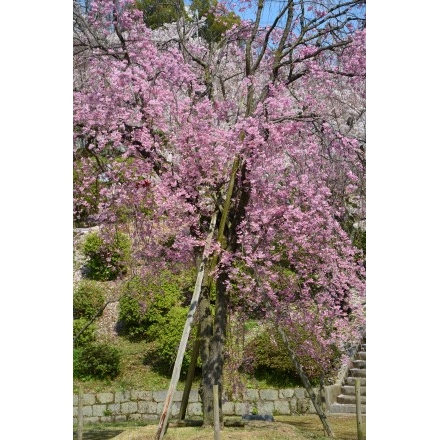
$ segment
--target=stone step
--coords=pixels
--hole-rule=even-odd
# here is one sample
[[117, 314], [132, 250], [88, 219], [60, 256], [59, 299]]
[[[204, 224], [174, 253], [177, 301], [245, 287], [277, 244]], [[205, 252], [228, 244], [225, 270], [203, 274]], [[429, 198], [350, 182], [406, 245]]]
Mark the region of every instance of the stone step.
[[366, 415], [366, 339], [364, 339], [362, 344], [358, 345], [358, 349], [353, 358], [352, 365], [342, 383], [340, 394], [336, 398], [336, 402], [329, 405], [325, 411], [329, 414], [356, 414], [356, 406], [355, 385], [358, 380], [360, 384], [360, 399], [361, 413]]
[[366, 360], [366, 352], [364, 351], [360, 351], [358, 352], [356, 357], [360, 360]]
[[366, 369], [366, 360], [353, 360], [353, 366], [356, 368], [362, 369]]
[[[356, 405], [348, 404], [340, 404], [336, 403], [331, 405], [328, 411], [328, 413], [335, 414], [346, 414], [348, 413], [352, 414], [356, 414]], [[361, 412], [362, 414], [366, 414], [366, 405], [361, 405]]]
[[362, 377], [366, 378], [366, 369], [352, 368], [350, 369], [349, 370], [349, 377], [361, 378]]
[[[345, 385], [341, 387], [341, 394], [348, 395], [355, 395], [355, 386], [347, 385]], [[365, 386], [361, 386], [360, 388], [360, 392], [361, 396], [365, 396], [366, 394], [366, 388]]]
[[[355, 395], [344, 395], [342, 394], [338, 396], [336, 402], [342, 404], [354, 404], [356, 403], [356, 399]], [[361, 402], [361, 404], [366, 404], [366, 396], [361, 396], [360, 400]]]
[[[356, 378], [352, 377], [347, 377], [344, 382], [345, 385], [351, 386], [355, 386], [355, 382]], [[360, 379], [360, 383], [361, 387], [365, 387], [366, 385], [366, 378], [358, 378]]]

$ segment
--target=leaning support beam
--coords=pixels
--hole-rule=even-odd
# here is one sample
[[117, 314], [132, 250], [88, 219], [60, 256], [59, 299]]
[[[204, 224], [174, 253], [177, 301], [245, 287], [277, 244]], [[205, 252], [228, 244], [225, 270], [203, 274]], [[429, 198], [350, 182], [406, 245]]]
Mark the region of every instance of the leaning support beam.
[[173, 401], [175, 391], [180, 375], [184, 355], [190, 332], [192, 323], [199, 298], [203, 279], [205, 271], [205, 266], [208, 258], [208, 254], [216, 222], [217, 212], [214, 212], [211, 219], [210, 228], [206, 242], [202, 261], [200, 265], [194, 290], [190, 306], [179, 347], [166, 399], [165, 399], [163, 411], [159, 421], [158, 429], [154, 440], [162, 440], [163, 436], [164, 436]]
[[321, 407], [310, 383], [297, 356], [292, 348], [286, 335], [284, 331], [274, 320], [274, 323], [278, 332], [282, 338], [285, 345], [289, 353], [291, 360], [303, 383], [319, 417], [323, 425], [324, 429], [326, 433], [329, 437], [334, 438], [334, 435], [328, 422], [326, 416]]
[[[286, 334], [279, 324], [277, 317], [276, 319], [276, 314], [273, 310], [269, 312], [269, 317], [280, 335], [288, 352], [295, 369], [299, 375], [306, 390], [324, 427], [325, 432], [328, 437], [334, 438], [334, 435], [330, 426], [327, 420], [327, 418], [308, 379], [300, 362], [295, 352], [291, 346]], [[258, 285], [262, 285], [258, 272], [254, 269], [253, 273]], [[269, 305], [271, 302], [267, 294], [266, 295], [266, 299]]]
[[183, 421], [185, 417], [186, 411], [188, 405], [189, 397], [194, 377], [197, 364], [197, 361], [200, 349], [200, 323], [198, 327], [196, 339], [193, 345], [192, 353], [184, 390], [182, 398], [180, 410], [178, 420]]

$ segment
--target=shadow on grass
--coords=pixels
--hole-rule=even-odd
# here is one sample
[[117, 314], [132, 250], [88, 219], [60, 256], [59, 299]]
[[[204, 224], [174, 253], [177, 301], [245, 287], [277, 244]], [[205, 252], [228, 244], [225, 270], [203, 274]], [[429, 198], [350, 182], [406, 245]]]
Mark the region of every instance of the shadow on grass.
[[[144, 366], [147, 366], [151, 368], [151, 370], [166, 379], [171, 379], [174, 365], [170, 365], [169, 362], [165, 361], [158, 351], [151, 348], [145, 355], [142, 362]], [[184, 382], [186, 378], [188, 372], [189, 364], [184, 362], [182, 366], [180, 375], [179, 380]], [[201, 367], [197, 366], [195, 370], [194, 377], [195, 380], [201, 380]]]
[[[89, 430], [91, 431], [87, 431], [83, 432], [83, 440], [107, 440], [111, 439], [125, 431], [123, 430]], [[73, 439], [75, 440], [79, 437], [77, 437], [77, 433], [75, 430], [73, 434]]]
[[310, 422], [305, 421], [307, 422], [289, 421], [284, 421], [283, 419], [282, 423], [294, 426], [302, 429], [306, 429], [313, 428], [314, 426], [314, 424]]
[[[278, 388], [286, 388], [303, 387], [303, 384], [300, 378], [296, 374], [295, 372], [278, 370], [266, 368], [257, 368], [254, 373], [255, 379], [261, 382], [265, 382], [268, 386]], [[312, 386], [316, 386], [316, 381], [311, 380]]]

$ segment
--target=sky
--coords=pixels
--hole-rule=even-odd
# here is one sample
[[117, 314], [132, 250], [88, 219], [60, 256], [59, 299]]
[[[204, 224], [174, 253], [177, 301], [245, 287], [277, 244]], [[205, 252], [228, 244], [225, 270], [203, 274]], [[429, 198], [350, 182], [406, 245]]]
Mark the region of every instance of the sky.
[[[262, 14], [261, 19], [261, 26], [271, 25], [281, 9], [285, 6], [286, 2], [285, 0], [265, 0]], [[252, 7], [248, 8], [244, 11], [240, 11], [240, 2], [232, 0], [227, 0], [226, 3], [231, 6], [234, 11], [238, 15], [243, 19], [249, 19], [254, 20], [256, 15], [257, 6], [257, 0], [252, 1]], [[186, 4], [190, 4], [190, 1], [185, 1]]]
[[[283, 4], [283, 0], [269, 0], [271, 1], [266, 1], [266, 5], [263, 11], [262, 18], [262, 25], [268, 24], [275, 15], [279, 8]], [[255, 17], [255, 8], [249, 9], [243, 13], [238, 11], [238, 2], [234, 2], [230, 1], [227, 3], [233, 3], [237, 4], [237, 7], [234, 9], [237, 14], [244, 19], [250, 19]], [[184, 0], [186, 5], [190, 5], [192, 1]], [[85, 0], [78, 0], [79, 3], [83, 5], [85, 4]]]
[[[266, 0], [264, 6], [261, 19], [261, 26], [265, 26], [271, 24], [279, 12], [285, 5], [285, 0]], [[226, 2], [234, 11], [238, 15], [244, 20], [251, 19], [251, 20], [255, 19], [257, 1], [251, 1], [252, 7], [247, 7], [244, 11], [240, 11], [240, 1], [228, 0]], [[191, 5], [191, 0], [183, 0], [186, 5]], [[84, 5], [86, 0], [77, 0], [80, 4]]]

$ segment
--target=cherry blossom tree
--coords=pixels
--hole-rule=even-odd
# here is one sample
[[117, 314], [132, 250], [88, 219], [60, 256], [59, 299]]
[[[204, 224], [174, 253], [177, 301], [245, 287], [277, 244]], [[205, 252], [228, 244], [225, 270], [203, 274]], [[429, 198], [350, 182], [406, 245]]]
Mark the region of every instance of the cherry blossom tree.
[[[238, 23], [211, 42], [199, 37], [194, 21], [187, 17], [153, 31], [145, 26], [141, 13], [125, 0], [96, 0], [90, 4], [87, 16], [75, 5], [74, 165], [79, 177], [75, 190], [76, 215], [89, 211], [97, 223], [111, 228], [124, 222], [132, 233], [137, 260], [159, 269], [165, 265], [199, 264], [205, 251], [209, 256], [198, 309], [202, 366], [202, 393], [204, 425], [213, 425], [213, 384], [219, 384], [221, 397], [227, 314], [251, 315], [273, 320], [282, 333], [292, 340], [306, 334], [311, 336], [296, 355], [308, 354], [326, 371], [334, 346], [341, 350], [358, 340], [365, 325], [365, 254], [352, 243], [353, 225], [361, 229], [365, 216], [365, 12], [363, 1], [278, 1], [279, 7], [270, 25], [262, 25], [265, 0], [236, 2], [243, 9], [255, 8], [254, 19]], [[221, 15], [229, 10], [225, 2], [218, 2], [210, 13]], [[207, 250], [210, 221], [216, 218], [214, 240]]]

